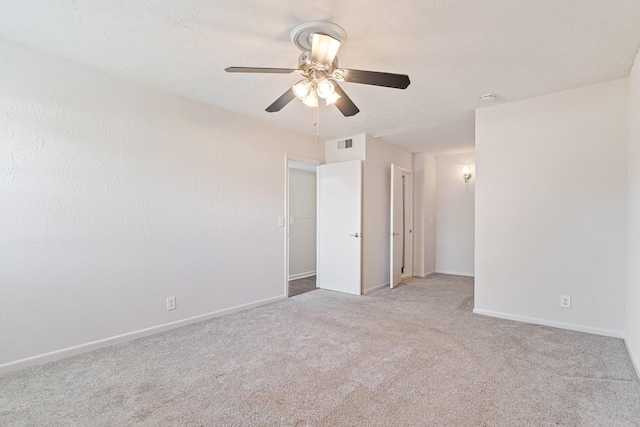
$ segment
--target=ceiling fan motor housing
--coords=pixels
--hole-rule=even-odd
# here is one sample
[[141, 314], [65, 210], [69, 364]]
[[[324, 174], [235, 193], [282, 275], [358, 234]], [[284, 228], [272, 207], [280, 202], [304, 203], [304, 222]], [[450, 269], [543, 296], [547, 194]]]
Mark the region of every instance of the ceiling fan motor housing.
[[325, 72], [329, 76], [333, 77], [334, 71], [338, 70], [338, 59], [336, 56], [329, 67], [324, 64], [319, 64], [311, 61], [311, 56], [310, 51], [306, 51], [301, 53], [298, 59], [298, 68], [302, 71], [304, 75], [308, 77], [312, 75], [314, 71], [319, 72]]

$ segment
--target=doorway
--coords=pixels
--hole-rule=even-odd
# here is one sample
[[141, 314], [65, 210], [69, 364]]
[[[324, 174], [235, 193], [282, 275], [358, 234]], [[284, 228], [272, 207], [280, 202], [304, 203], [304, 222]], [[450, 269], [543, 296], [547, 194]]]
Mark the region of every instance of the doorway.
[[413, 276], [413, 175], [411, 171], [404, 170], [402, 171], [403, 191], [403, 215], [402, 213], [404, 227], [403, 228], [403, 263], [401, 271], [402, 280]]
[[390, 238], [390, 288], [397, 286], [403, 280], [413, 276], [413, 176], [412, 171], [391, 164], [391, 175]]
[[299, 295], [316, 289], [316, 253], [317, 207], [317, 165], [321, 164], [317, 160], [287, 155], [286, 186], [286, 266], [285, 270], [286, 292], [287, 297]]

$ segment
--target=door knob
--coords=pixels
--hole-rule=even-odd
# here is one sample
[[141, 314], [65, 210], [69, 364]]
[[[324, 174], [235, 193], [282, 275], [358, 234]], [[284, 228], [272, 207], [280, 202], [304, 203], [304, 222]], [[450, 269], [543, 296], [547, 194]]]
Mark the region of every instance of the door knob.
[[360, 237], [361, 235], [361, 234], [356, 232], [355, 234], [348, 234], [351, 236], [356, 237]]
[[397, 236], [401, 234], [396, 232], [395, 232], [391, 232], [390, 235], [393, 236]]

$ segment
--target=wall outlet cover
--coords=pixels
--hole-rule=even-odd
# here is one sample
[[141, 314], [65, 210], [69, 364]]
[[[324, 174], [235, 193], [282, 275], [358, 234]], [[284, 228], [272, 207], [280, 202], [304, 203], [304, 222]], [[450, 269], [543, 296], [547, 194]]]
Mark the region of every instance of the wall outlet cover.
[[176, 307], [176, 300], [175, 296], [171, 296], [173, 297], [168, 297], [166, 300], [167, 310], [174, 310]]
[[566, 295], [561, 295], [560, 298], [560, 307], [563, 308], [571, 308], [571, 297]]

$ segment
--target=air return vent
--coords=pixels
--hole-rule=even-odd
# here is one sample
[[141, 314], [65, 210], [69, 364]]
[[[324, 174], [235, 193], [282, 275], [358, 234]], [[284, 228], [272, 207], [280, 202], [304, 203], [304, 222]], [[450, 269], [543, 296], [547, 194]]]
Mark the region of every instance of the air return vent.
[[352, 139], [347, 139], [345, 140], [341, 140], [337, 141], [337, 149], [340, 150], [352, 148]]

